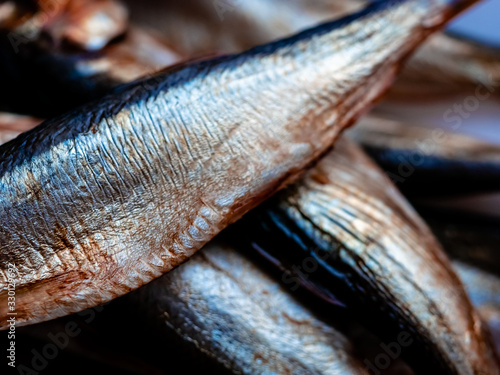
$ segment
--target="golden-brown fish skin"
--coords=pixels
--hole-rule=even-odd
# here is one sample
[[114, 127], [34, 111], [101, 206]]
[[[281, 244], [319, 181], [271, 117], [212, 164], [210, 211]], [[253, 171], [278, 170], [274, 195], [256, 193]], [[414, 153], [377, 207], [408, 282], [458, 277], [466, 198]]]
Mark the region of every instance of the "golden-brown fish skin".
[[351, 124], [375, 101], [391, 82], [402, 60], [432, 32], [473, 1], [408, 0], [377, 3], [356, 15], [309, 30], [294, 37], [257, 48], [241, 54], [179, 67], [131, 84], [97, 102], [46, 122], [0, 147], [0, 252], [2, 261], [0, 327], [7, 328], [7, 264], [17, 267], [16, 320], [21, 325], [52, 319], [108, 301], [139, 287], [183, 262], [221, 230], [297, 176], [330, 147], [342, 129]]
[[232, 373], [245, 374], [275, 373], [280, 374], [365, 374], [369, 373], [362, 362], [355, 358], [352, 346], [344, 335], [318, 318], [291, 295], [286, 286], [280, 284], [255, 263], [230, 246], [219, 240], [214, 240], [183, 265], [141, 289], [133, 301], [143, 307], [149, 320], [157, 323], [166, 340], [178, 343], [184, 350], [201, 354]]
[[386, 340], [396, 337], [403, 331], [412, 337], [412, 345], [400, 353], [418, 373], [461, 374], [500, 374], [496, 358], [480, 320], [441, 247], [425, 224], [388, 179], [360, 149], [346, 139], [337, 142], [333, 152], [324, 158], [298, 182], [246, 216], [237, 226], [242, 230], [235, 238], [248, 237], [255, 248], [288, 273], [282, 279], [295, 289], [300, 283], [328, 301], [345, 305], [356, 319]]
[[[329, 1], [296, 0], [292, 1], [280, 0], [266, 0], [242, 1], [237, 4], [223, 1], [207, 2], [203, 0], [171, 1], [162, 2], [129, 0], [127, 4], [131, 10], [131, 21], [142, 26], [154, 29], [176, 44], [186, 54], [191, 56], [215, 52], [235, 52], [282, 37], [333, 17], [341, 17], [358, 9], [369, 1], [359, 0]], [[437, 33], [428, 40], [409, 61], [403, 69], [402, 73], [386, 96], [392, 100], [436, 99], [465, 92], [475, 93], [476, 88], [481, 95], [492, 96], [500, 83], [500, 50], [449, 34]]]

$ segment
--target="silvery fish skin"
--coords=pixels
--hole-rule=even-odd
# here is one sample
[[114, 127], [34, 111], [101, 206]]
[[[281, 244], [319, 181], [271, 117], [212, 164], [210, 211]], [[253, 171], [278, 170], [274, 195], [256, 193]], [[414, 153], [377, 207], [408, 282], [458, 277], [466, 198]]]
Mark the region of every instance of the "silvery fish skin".
[[384, 118], [378, 115], [370, 115], [359, 122], [349, 133], [355, 140], [362, 144], [364, 149], [388, 174], [396, 185], [408, 196], [434, 196], [467, 193], [490, 192], [500, 190], [500, 146], [482, 141], [469, 136], [457, 134], [441, 129], [433, 129]]
[[375, 101], [391, 82], [402, 60], [432, 32], [475, 1], [438, 1], [409, 0], [378, 3], [357, 14], [304, 32], [296, 36], [239, 54], [193, 64], [166, 71], [129, 85], [99, 101], [48, 121], [0, 147], [0, 251], [2, 262], [0, 291], [0, 327], [5, 329], [7, 321], [7, 288], [12, 267], [16, 268], [16, 322], [21, 325], [52, 319], [103, 303], [137, 288], [182, 263], [224, 228], [301, 174], [306, 167], [330, 148], [342, 129], [351, 124]]
[[[339, 17], [352, 12], [363, 6], [368, 1], [356, 0], [333, 1], [321, 0], [276, 0], [232, 1], [174, 0], [161, 2], [129, 0], [127, 4], [131, 10], [131, 22], [155, 29], [190, 56], [216, 52], [235, 52], [282, 37], [333, 17]], [[452, 35], [439, 33], [430, 38], [409, 61], [403, 70], [401, 75], [388, 93], [389, 99], [408, 100], [443, 97], [461, 92], [468, 92], [491, 96], [497, 89], [500, 84], [500, 50]]]
[[[110, 13], [110, 9], [121, 8], [120, 4], [114, 1], [97, 1], [83, 2], [69, 1], [40, 2], [39, 11], [19, 10], [5, 20], [0, 19], [0, 26], [12, 32], [0, 38], [1, 71], [8, 72], [2, 78], [5, 89], [0, 101], [11, 106], [4, 109], [50, 117], [105, 94], [109, 88], [123, 81], [124, 77], [138, 76], [180, 60], [182, 54], [191, 57], [222, 52], [236, 52], [283, 37], [331, 18], [351, 13], [364, 5], [365, 1], [285, 0], [257, 0], [234, 3], [217, 0], [210, 2], [203, 0], [142, 1], [132, 0], [128, 1], [133, 24], [138, 24], [148, 29], [154, 29], [179, 49], [169, 51], [153, 64], [154, 69], [147, 67], [150, 63], [147, 58], [137, 65], [119, 64], [118, 58], [128, 57], [119, 53], [115, 57], [113, 48], [108, 51], [107, 44], [125, 46], [129, 55], [134, 56], [134, 49], [144, 50], [143, 44], [154, 44], [157, 49], [159, 41], [145, 40], [143, 35], [137, 43], [135, 27], [127, 31], [125, 41], [111, 39], [113, 35], [123, 33], [126, 17], [121, 15], [114, 23], [111, 16], [102, 18], [108, 20], [107, 29], [113, 31], [108, 35], [98, 32], [104, 28], [88, 28], [97, 15]], [[441, 34], [431, 38], [411, 61], [408, 68], [403, 69], [403, 78], [398, 80], [390, 98], [413, 98], [476, 89], [480, 83], [488, 88], [480, 88], [480, 95], [491, 95], [500, 82], [500, 53], [493, 49]], [[89, 52], [65, 51], [62, 39]], [[159, 55], [149, 47], [141, 57]], [[8, 4], [21, 7], [22, 2], [15, 1]], [[55, 46], [46, 43], [49, 38]], [[124, 10], [112, 13], [124, 14]]]
[[[216, 242], [203, 251], [209, 256], [197, 256], [165, 277], [141, 290], [138, 296], [145, 296], [138, 302], [135, 295], [130, 301], [131, 305], [124, 306], [127, 311], [134, 310], [137, 304], [148, 311], [149, 321], [153, 320], [153, 326], [161, 323], [161, 331], [167, 330], [165, 339], [169, 354], [163, 361], [178, 359], [188, 355], [194, 371], [207, 371], [206, 358], [211, 362], [220, 362], [219, 348], [204, 329], [199, 341], [205, 345], [201, 348], [188, 347], [193, 337], [183, 332], [191, 324], [194, 313], [189, 309], [207, 303], [215, 312], [202, 320], [200, 325], [204, 328], [214, 324], [222, 325], [219, 320], [227, 318], [223, 327], [233, 334], [234, 345], [228, 346], [224, 352], [224, 361], [232, 364], [228, 370], [239, 370], [238, 366], [244, 367], [244, 373], [261, 373], [271, 367], [279, 372], [335, 374], [368, 374], [363, 365], [353, 357], [351, 345], [343, 335], [319, 320], [260, 269], [251, 261]], [[67, 367], [76, 360], [96, 360], [98, 366], [114, 371], [132, 371], [136, 373], [164, 373], [130, 354], [135, 347], [130, 348], [129, 353], [120, 353], [117, 340], [107, 336], [116, 334], [98, 327], [99, 335], [95, 335], [96, 327], [89, 329], [82, 323], [83, 334], [71, 339], [65, 353], [69, 354], [57, 362]], [[33, 326], [20, 328], [19, 335], [32, 344], [41, 340], [41, 346], [54, 343], [46, 338], [65, 331], [65, 325], [78, 319], [73, 315]], [[17, 135], [36, 126], [41, 120], [19, 115], [0, 113], [0, 145], [4, 135]], [[231, 309], [235, 304], [252, 306], [252, 310], [259, 311], [261, 315], [252, 313], [250, 323], [246, 315], [244, 326], [233, 322], [247, 309]], [[267, 357], [249, 361], [253, 356], [241, 357], [243, 347], [249, 351], [261, 349]], [[169, 364], [168, 373], [186, 373], [187, 367], [184, 362], [179, 369]], [[224, 294], [228, 284], [241, 288], [237, 296]], [[115, 309], [114, 313], [120, 313], [120, 319], [141, 319], [142, 316], [123, 316], [123, 312]], [[214, 373], [220, 373], [223, 363], [210, 365]], [[239, 276], [242, 269], [246, 277], [231, 281], [229, 273]], [[25, 360], [21, 358], [18, 363], [31, 367], [31, 359], [29, 355]], [[274, 312], [271, 317], [263, 315], [263, 309], [269, 308]], [[270, 334], [262, 329], [262, 322], [268, 322]], [[277, 331], [285, 334], [278, 343], [275, 339]], [[227, 267], [228, 273], [221, 272], [214, 264]], [[104, 326], [122, 324], [126, 322], [111, 323], [108, 316]], [[139, 340], [143, 340], [148, 331], [143, 329]], [[218, 288], [218, 300], [214, 301], [213, 294]], [[185, 340], [187, 348], [179, 344], [177, 340]], [[259, 293], [244, 294], [253, 288]], [[175, 309], [169, 316], [176, 319], [167, 318], [166, 312]], [[186, 286], [191, 292], [187, 293], [179, 285]], [[257, 335], [251, 332], [256, 327], [260, 327]], [[172, 300], [177, 302], [173, 305], [163, 303]], [[312, 357], [307, 348], [314, 348]], [[125, 76], [119, 76], [124, 82], [129, 78]], [[101, 346], [95, 347], [96, 342], [103, 342]], [[108, 74], [114, 74], [117, 70], [111, 70]], [[208, 286], [204, 279], [212, 281]], [[231, 298], [238, 298], [237, 304]], [[156, 346], [163, 347], [155, 340]], [[267, 358], [271, 358], [272, 363], [267, 362]], [[360, 340], [367, 341], [364, 335]], [[96, 357], [97, 350], [101, 355]], [[117, 320], [113, 314], [113, 322]]]
[[393, 340], [401, 331], [410, 333], [415, 343], [402, 354], [416, 372], [427, 373], [473, 374], [499, 374], [499, 368], [481, 322], [441, 247], [425, 224], [383, 173], [367, 157], [360, 149], [346, 139], [336, 142], [335, 150], [321, 161], [297, 183], [244, 217], [235, 227], [237, 239], [248, 238], [254, 248], [286, 272], [282, 280], [292, 287], [303, 285], [327, 301], [345, 306], [356, 319], [386, 340]]
[[454, 261], [453, 266], [456, 272], [464, 284], [467, 291], [473, 303], [476, 307], [484, 322], [488, 324], [492, 333], [496, 346], [497, 353], [500, 353], [500, 279], [497, 274], [496, 276], [481, 269], [459, 261]]
[[368, 374], [363, 365], [352, 354], [353, 349], [346, 337], [319, 319], [292, 296], [285, 287], [279, 284], [258, 266], [233, 248], [219, 241], [215, 240], [180, 267], [140, 290], [137, 303], [146, 307], [153, 320], [161, 320], [167, 335], [177, 335], [185, 346], [196, 352], [201, 352], [211, 360], [232, 373], [243, 374]]
[[[4, 26], [4, 30], [0, 32], [0, 70], [3, 89], [0, 98], [3, 107], [10, 111], [34, 114], [44, 117], [51, 117], [108, 93], [110, 88], [122, 83], [131, 81], [180, 61], [182, 57], [170, 46], [156, 36], [137, 27], [124, 29], [120, 26], [120, 33], [125, 33], [120, 39], [109, 39], [88, 29], [96, 18], [107, 20], [106, 9], [114, 7], [111, 1], [96, 1], [84, 2], [72, 0], [63, 8], [50, 8], [54, 16], [42, 18], [48, 12], [42, 8], [30, 15], [27, 11], [15, 18], [21, 24]], [[77, 33], [83, 44], [80, 49], [75, 47], [69, 48], [59, 41], [63, 35]], [[95, 44], [100, 48], [83, 48], [88, 44]], [[89, 20], [81, 15], [95, 14]], [[89, 43], [82, 42], [86, 34]], [[103, 26], [112, 29], [107, 21]], [[100, 7], [106, 8], [100, 11]]]

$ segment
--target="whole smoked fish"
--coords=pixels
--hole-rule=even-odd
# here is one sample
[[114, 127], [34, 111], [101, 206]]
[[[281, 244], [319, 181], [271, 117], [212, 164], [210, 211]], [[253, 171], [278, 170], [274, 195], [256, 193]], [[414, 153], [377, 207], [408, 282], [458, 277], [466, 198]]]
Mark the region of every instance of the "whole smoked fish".
[[344, 138], [336, 143], [335, 150], [324, 158], [299, 181], [248, 214], [229, 231], [235, 230], [234, 237], [241, 243], [245, 237], [251, 246], [284, 271], [282, 281], [295, 290], [300, 284], [327, 301], [346, 307], [351, 316], [387, 342], [393, 341], [402, 331], [412, 337], [412, 346], [400, 354], [419, 374], [500, 374], [488, 334], [441, 247], [429, 229], [386, 176], [356, 145]]
[[304, 169], [331, 147], [341, 130], [353, 123], [388, 87], [405, 58], [434, 31], [475, 0], [401, 0], [376, 3], [356, 14], [303, 32], [293, 37], [237, 54], [166, 70], [144, 80], [135, 82], [100, 100], [50, 120], [0, 147], [0, 255], [1, 259], [0, 328], [7, 328], [7, 289], [12, 277], [12, 266], [16, 271], [16, 320], [18, 325], [39, 322], [72, 313], [106, 302], [141, 286], [183, 262], [225, 227], [300, 175]]

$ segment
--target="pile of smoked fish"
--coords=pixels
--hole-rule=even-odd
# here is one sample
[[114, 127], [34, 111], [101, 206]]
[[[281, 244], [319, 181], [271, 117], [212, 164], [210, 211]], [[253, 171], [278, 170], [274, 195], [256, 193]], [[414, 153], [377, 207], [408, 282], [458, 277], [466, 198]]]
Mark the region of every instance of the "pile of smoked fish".
[[[0, 2], [0, 327], [4, 333], [2, 373], [31, 374], [395, 374], [500, 375], [500, 217], [476, 208], [473, 198], [500, 192], [500, 146], [461, 133], [461, 122], [484, 101], [497, 105], [500, 82], [500, 49], [442, 31], [445, 25], [479, 0], [9, 0]], [[422, 112], [439, 101], [452, 108], [444, 114], [449, 127], [433, 127]], [[401, 115], [411, 103], [419, 103], [423, 117]], [[456, 112], [452, 104], [464, 103], [466, 109]]]

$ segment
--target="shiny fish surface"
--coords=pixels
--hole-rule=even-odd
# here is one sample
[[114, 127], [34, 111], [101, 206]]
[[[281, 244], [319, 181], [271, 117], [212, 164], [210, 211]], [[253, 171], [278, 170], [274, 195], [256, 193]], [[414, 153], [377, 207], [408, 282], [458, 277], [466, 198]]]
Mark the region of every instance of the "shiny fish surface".
[[221, 367], [239, 374], [261, 374], [265, 373], [288, 374], [368, 374], [365, 366], [354, 357], [350, 343], [343, 335], [319, 319], [299, 302], [282, 286], [265, 273], [260, 267], [233, 248], [216, 240], [205, 247], [202, 251], [180, 267], [142, 289], [136, 302], [142, 306], [146, 306], [151, 319], [163, 321], [162, 328], [167, 338], [173, 335], [179, 336], [183, 345], [198, 353], [202, 353]]
[[441, 247], [425, 224], [388, 179], [360, 149], [346, 139], [338, 141], [333, 152], [323, 159], [297, 183], [245, 216], [235, 227], [237, 240], [246, 237], [254, 248], [286, 272], [283, 281], [294, 288], [301, 284], [327, 301], [344, 306], [360, 322], [386, 340], [392, 340], [402, 332], [410, 334], [414, 342], [409, 350], [401, 353], [417, 373], [484, 374], [499, 374], [498, 366], [483, 326]]
[[[6, 110], [50, 117], [107, 93], [109, 87], [140, 76], [179, 61], [183, 55], [190, 58], [221, 53], [236, 52], [283, 37], [321, 22], [359, 10], [366, 1], [257, 0], [241, 2], [236, 6], [226, 2], [198, 0], [146, 1], [130, 0], [127, 4], [133, 24], [125, 31], [126, 12], [118, 2], [109, 0], [82, 2], [71, 0], [63, 7], [60, 1], [41, 1], [38, 10], [23, 9], [21, 1], [8, 2], [19, 7], [18, 14], [11, 15], [12, 20], [0, 20], [0, 29], [6, 29], [7, 33], [0, 32], [0, 72], [6, 72], [1, 78], [4, 85], [0, 100]], [[481, 95], [491, 96], [500, 82], [500, 51], [448, 35], [439, 34], [426, 43], [410, 61], [390, 93], [391, 99], [408, 99], [440, 96], [480, 88]], [[107, 15], [111, 12], [119, 16], [101, 18], [107, 20], [105, 29], [102, 24], [94, 29], [87, 27], [102, 14]], [[150, 35], [148, 39], [137, 26], [158, 32], [170, 46], [160, 46], [165, 43]], [[136, 59], [140, 54], [139, 65], [126, 61]], [[49, 20], [56, 18], [45, 26], [40, 20]], [[50, 9], [52, 17], [43, 17]], [[121, 33], [126, 37], [113, 38]]]
[[405, 57], [431, 33], [474, 1], [407, 0], [378, 3], [355, 15], [311, 29], [293, 37], [256, 48], [244, 53], [196, 63], [161, 72], [147, 79], [135, 82], [96, 102], [50, 120], [0, 147], [0, 252], [1, 260], [0, 327], [7, 328], [7, 291], [9, 282], [16, 274], [16, 308], [18, 325], [39, 322], [82, 310], [103, 303], [133, 290], [170, 270], [187, 259], [220, 231], [280, 188], [300, 175], [304, 168], [330, 148], [342, 129], [354, 122], [387, 88]]
[[[174, 0], [162, 2], [129, 0], [127, 3], [131, 10], [131, 22], [156, 30], [190, 56], [218, 52], [235, 52], [285, 36], [331, 18], [346, 15], [365, 5], [369, 1], [353, 0], [330, 1], [326, 0], [264, 0], [242, 1], [235, 3], [223, 1], [187, 0]], [[437, 33], [412, 56], [388, 94], [389, 99], [410, 100], [443, 97], [463, 92], [477, 93], [489, 96], [499, 92], [497, 88], [500, 84], [500, 50], [460, 37], [443, 33]]]

